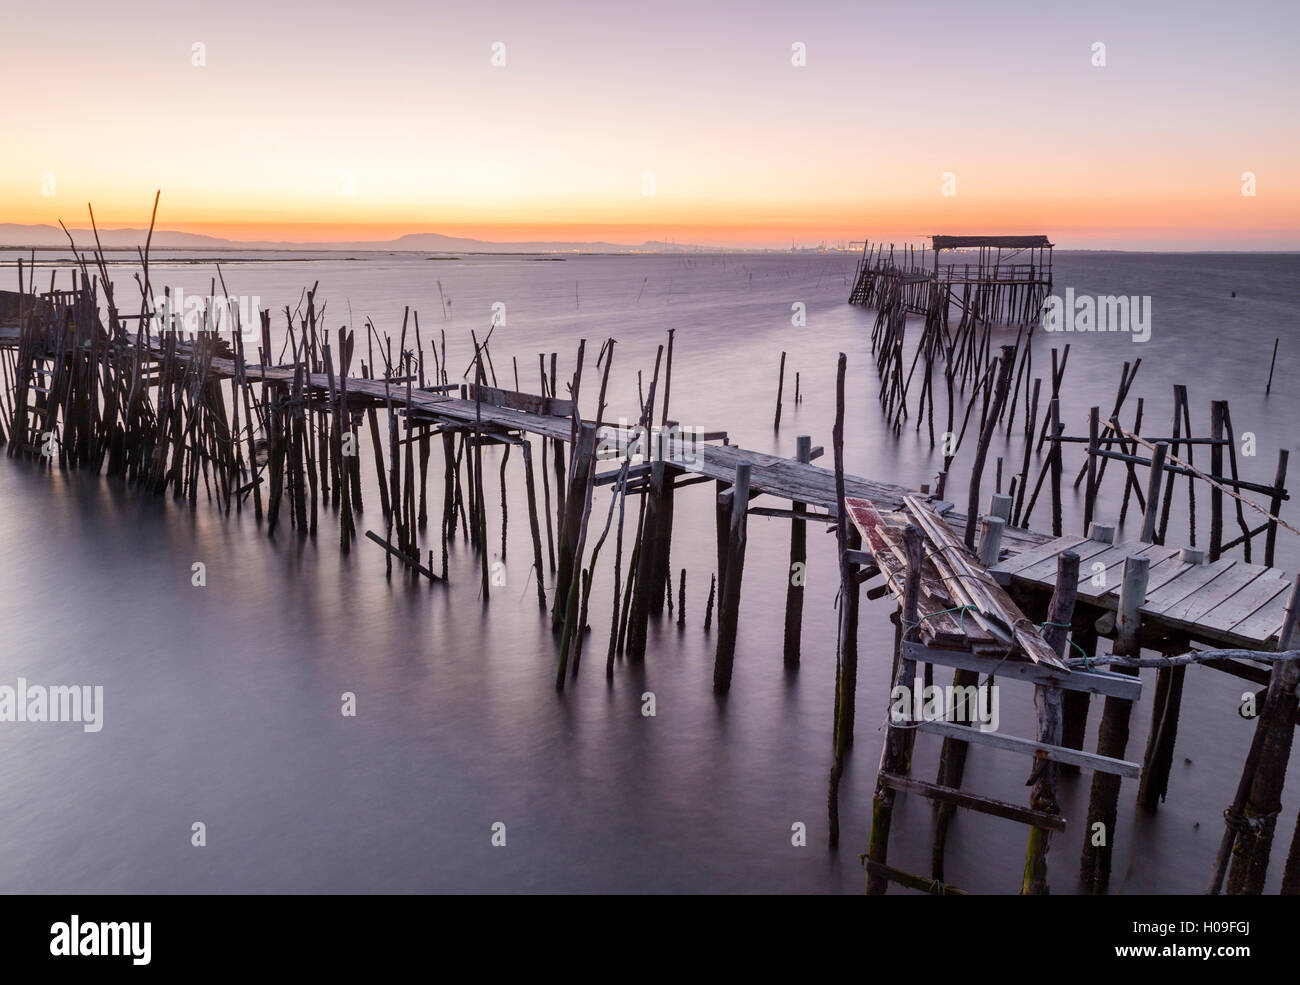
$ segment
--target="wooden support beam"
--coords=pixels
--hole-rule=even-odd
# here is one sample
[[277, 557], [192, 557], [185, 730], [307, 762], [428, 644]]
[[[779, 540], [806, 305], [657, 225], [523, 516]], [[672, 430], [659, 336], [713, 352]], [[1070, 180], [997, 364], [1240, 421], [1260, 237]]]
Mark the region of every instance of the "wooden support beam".
[[405, 565], [430, 579], [432, 581], [444, 581], [441, 577], [419, 563], [399, 550], [383, 538], [371, 531], [367, 530], [364, 535], [369, 539], [383, 548], [390, 555]]
[[929, 722], [924, 721], [915, 723], [915, 730], [983, 745], [1028, 756], [1045, 758], [1054, 762], [1071, 764], [1092, 770], [1096, 773], [1131, 778], [1140, 775], [1141, 765], [1104, 755], [1093, 754], [1061, 746], [1047, 745], [1031, 740], [996, 732], [982, 732], [978, 729], [939, 721]]
[[880, 783], [897, 791], [916, 794], [936, 802], [949, 804], [1020, 823], [1038, 826], [1057, 832], [1063, 832], [1066, 828], [1066, 819], [1056, 814], [1051, 814], [992, 798], [938, 785], [921, 780], [882, 772], [879, 776]]
[[1017, 680], [1089, 694], [1100, 694], [1129, 701], [1138, 700], [1141, 694], [1141, 679], [1129, 675], [1107, 671], [1066, 671], [1043, 664], [1032, 664], [1025, 660], [998, 660], [974, 654], [969, 650], [946, 650], [940, 647], [929, 647], [919, 642], [905, 644], [907, 659], [929, 664], [987, 673], [996, 667], [999, 680]]
[[869, 885], [873, 883], [879, 887], [873, 892], [884, 893], [885, 882], [893, 881], [905, 887], [935, 895], [968, 895], [967, 892], [954, 886], [902, 871], [867, 857], [863, 859], [864, 866], [867, 872]]

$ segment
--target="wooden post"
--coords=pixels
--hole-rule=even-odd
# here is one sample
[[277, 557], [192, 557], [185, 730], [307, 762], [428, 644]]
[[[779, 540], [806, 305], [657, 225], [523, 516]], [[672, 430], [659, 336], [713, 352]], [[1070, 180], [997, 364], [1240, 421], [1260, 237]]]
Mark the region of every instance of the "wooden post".
[[1049, 453], [1053, 535], [1057, 537], [1062, 536], [1061, 501], [1061, 486], [1062, 466], [1060, 440], [1061, 432], [1059, 398], [1054, 395], [1050, 403], [1051, 448]]
[[1095, 406], [1090, 409], [1089, 420], [1089, 435], [1087, 469], [1087, 483], [1084, 508], [1084, 527], [1085, 533], [1090, 529], [1095, 509], [1095, 504], [1097, 493], [1097, 461], [1099, 446], [1098, 442], [1099, 420], [1099, 407]]
[[526, 482], [526, 492], [528, 503], [530, 531], [533, 545], [535, 575], [540, 609], [544, 611], [546, 607], [546, 601], [543, 577], [539, 522], [538, 518], [531, 442], [526, 436], [522, 443], [522, 452]]
[[[1285, 493], [1285, 484], [1288, 466], [1289, 450], [1283, 447], [1279, 453], [1273, 493], [1269, 505], [1269, 514], [1274, 517], [1279, 515]], [[1274, 563], [1274, 554], [1278, 524], [1276, 520], [1270, 519], [1267, 524], [1266, 533], [1265, 556], [1264, 562], [1266, 566], [1272, 567]]]
[[856, 566], [849, 562], [848, 550], [860, 547], [861, 540], [855, 527], [851, 536], [845, 500], [844, 457], [844, 426], [846, 356], [841, 352], [838, 362], [836, 397], [837, 413], [832, 435], [835, 471], [836, 503], [836, 541], [840, 591], [838, 646], [836, 662], [833, 738], [833, 754], [828, 793], [829, 843], [833, 849], [839, 846], [838, 794], [845, 752], [852, 743], [856, 686], [859, 588], [856, 578]]
[[988, 514], [1000, 518], [1007, 523], [1011, 523], [1011, 514], [1014, 501], [1014, 497], [1010, 495], [995, 494], [991, 497]]
[[[904, 530], [904, 547], [907, 563], [900, 623], [902, 631], [899, 635], [895, 663], [897, 670], [893, 683], [912, 689], [916, 668], [915, 661], [906, 657], [903, 644], [920, 640], [919, 601], [921, 588], [922, 534], [916, 526], [909, 524]], [[895, 793], [893, 788], [882, 783], [878, 777], [873, 802], [872, 819], [866, 858], [877, 865], [886, 864]], [[906, 730], [895, 728], [891, 720], [887, 725], [880, 771], [893, 774], [905, 774], [908, 755], [905, 740]], [[877, 871], [868, 870], [866, 892], [873, 895], [886, 893], [889, 880]]]
[[1007, 395], [1014, 366], [1014, 346], [1003, 346], [1000, 366], [993, 401], [985, 418], [979, 439], [971, 475], [964, 542], [968, 549], [974, 550], [981, 480], [990, 442]]
[[[653, 510], [655, 521], [652, 526], [648, 526], [647, 546], [651, 563], [649, 585], [663, 585], [671, 580], [671, 568], [670, 557], [674, 501], [674, 488], [677, 471], [675, 466], [659, 459], [652, 466], [650, 497], [658, 500]], [[664, 592], [650, 592], [647, 599], [650, 616], [658, 617], [662, 614], [664, 603]], [[667, 441], [665, 437], [663, 451], [667, 454]]]
[[[1079, 567], [1079, 556], [1072, 550], [1058, 555], [1058, 575], [1043, 634], [1046, 641], [1060, 657], [1065, 655], [1077, 594]], [[1039, 742], [1048, 745], [1061, 745], [1063, 733], [1063, 692], [1060, 688], [1035, 685], [1035, 696]], [[1048, 892], [1047, 879], [1047, 856], [1049, 849], [1050, 831], [1034, 826], [1030, 832], [1021, 891], [1023, 895], [1044, 895]], [[1060, 814], [1057, 796], [1058, 766], [1045, 758], [1036, 758], [1031, 778], [1030, 807], [1051, 814]]]
[[[1104, 894], [1108, 889], [1116, 828], [1117, 807], [1121, 781], [1119, 776], [1098, 771], [1093, 776], [1087, 821], [1083, 835], [1084, 839], [1080, 878], [1086, 890], [1094, 894]], [[1138, 610], [1145, 600], [1150, 564], [1150, 557], [1135, 555], [1125, 558], [1116, 622], [1116, 638], [1111, 651], [1117, 655], [1137, 657], [1141, 652], [1137, 637], [1140, 619]], [[1132, 702], [1108, 695], [1105, 701], [1098, 737], [1097, 754], [1122, 760], [1127, 745]], [[1151, 504], [1154, 498], [1148, 500], [1148, 518], [1154, 517]], [[1136, 676], [1136, 668], [1117, 668]]]
[[1145, 754], [1142, 774], [1139, 782], [1138, 803], [1147, 813], [1155, 813], [1159, 802], [1166, 798], [1177, 733], [1185, 666], [1157, 669], [1155, 694], [1152, 711], [1152, 723]]
[[996, 564], [1000, 556], [1000, 546], [1004, 527], [1006, 522], [1002, 517], [987, 515], [982, 519], [981, 534], [977, 554], [978, 561], [987, 568]]
[[[787, 583], [783, 654], [785, 667], [795, 667], [800, 664], [801, 630], [807, 555], [806, 544], [806, 521], [792, 518], [791, 525], [790, 562], [786, 574]], [[797, 439], [797, 460], [804, 465], [811, 461], [811, 435], [800, 435]], [[801, 513], [805, 508], [805, 503], [791, 502], [792, 512]]]
[[[1296, 660], [1275, 663], [1272, 668], [1263, 711], [1259, 717], [1251, 752], [1256, 758], [1249, 783], [1249, 791], [1239, 810], [1235, 806], [1227, 814], [1230, 835], [1237, 828], [1226, 890], [1231, 894], [1260, 894], [1263, 889], [1294, 734], [1297, 707], [1296, 688], [1300, 680], [1300, 667]], [[1300, 576], [1296, 576], [1278, 643], [1279, 651], [1300, 649]], [[1248, 780], [1243, 770], [1243, 785]]]
[[1148, 481], [1146, 500], [1140, 542], [1153, 544], [1159, 511], [1159, 502], [1163, 468], [1168, 448], [1168, 442], [1158, 442], [1152, 455], [1150, 475]]
[[[1083, 691], [1067, 690], [1063, 696], [1063, 716], [1062, 745], [1068, 748], [1083, 750], [1089, 715], [1092, 694]], [[1096, 656], [1098, 636], [1094, 614], [1085, 607], [1077, 606], [1072, 633], [1072, 640], [1088, 658]], [[1073, 776], [1079, 774], [1079, 766], [1072, 764], [1060, 764], [1058, 774]]]
[[[566, 538], [573, 546], [570, 559], [570, 577], [564, 607], [563, 629], [556, 679], [556, 689], [563, 689], [567, 666], [571, 655], [576, 662], [580, 653], [583, 628], [580, 617], [581, 576], [576, 575], [581, 569], [590, 513], [595, 470], [596, 424], [582, 423], [573, 456], [573, 480], [567, 500], [566, 525]], [[562, 571], [565, 559], [562, 555], [561, 566]], [[557, 599], [560, 597], [557, 582]], [[561, 608], [558, 600], [555, 608]]]
[[780, 360], [778, 390], [774, 422], [774, 430], [779, 430], [781, 418], [785, 366], [786, 362], [786, 352], [782, 350]]
[[578, 444], [572, 455], [573, 472], [565, 500], [564, 522], [560, 531], [560, 547], [553, 610], [553, 629], [564, 623], [572, 587], [578, 582], [576, 576], [580, 559], [580, 535], [585, 534], [585, 513], [589, 508], [584, 492], [592, 477], [596, 434], [595, 425], [584, 425], [579, 435]]
[[719, 595], [717, 648], [715, 654], [714, 691], [726, 692], [730, 688], [738, 626], [738, 618], [746, 543], [746, 520], [748, 508], [750, 479], [752, 467], [749, 461], [742, 461], [737, 466], [731, 493], [731, 512], [725, 568], [725, 574]]
[[[1216, 441], [1211, 446], [1211, 474], [1219, 482], [1224, 474], [1223, 463], [1223, 444], [1217, 443], [1223, 439], [1225, 423], [1225, 402], [1216, 400], [1211, 403], [1212, 416], [1211, 437]], [[1223, 527], [1223, 491], [1216, 486], [1211, 486], [1211, 515], [1209, 549], [1209, 561], [1216, 561], [1222, 553]]]

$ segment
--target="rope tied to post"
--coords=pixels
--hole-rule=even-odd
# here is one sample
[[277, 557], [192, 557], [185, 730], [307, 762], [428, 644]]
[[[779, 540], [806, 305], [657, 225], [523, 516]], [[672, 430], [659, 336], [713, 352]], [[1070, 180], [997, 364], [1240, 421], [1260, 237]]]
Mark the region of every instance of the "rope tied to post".
[[[1094, 670], [1091, 659], [1086, 651], [1071, 637], [1067, 637], [1068, 642], [1080, 652], [1085, 667], [1090, 673]], [[1069, 630], [1073, 628], [1070, 625], [1046, 620], [1040, 624], [1040, 628], [1053, 627]]]

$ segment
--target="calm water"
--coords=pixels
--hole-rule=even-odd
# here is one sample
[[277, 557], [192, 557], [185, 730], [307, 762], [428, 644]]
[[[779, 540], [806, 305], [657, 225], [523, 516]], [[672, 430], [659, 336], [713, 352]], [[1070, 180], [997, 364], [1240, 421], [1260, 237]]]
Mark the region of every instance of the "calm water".
[[[270, 542], [248, 513], [223, 519], [203, 502], [195, 512], [104, 480], [0, 461], [0, 682], [103, 684], [106, 724], [97, 735], [71, 725], [5, 725], [0, 733], [0, 890], [33, 892], [574, 890], [858, 892], [887, 694], [891, 602], [863, 602], [857, 740], [841, 787], [842, 850], [825, 848], [837, 585], [832, 537], [812, 528], [801, 669], [783, 672], [781, 637], [788, 524], [752, 517], [734, 687], [722, 701], [711, 693], [713, 638], [701, 628], [715, 548], [710, 484], [679, 492], [671, 564], [687, 570], [687, 626], [653, 625], [646, 663], [602, 674], [613, 580], [607, 566], [596, 575], [586, 665], [561, 696], [554, 691], [555, 643], [536, 603], [519, 455], [511, 457], [506, 583], [480, 604], [475, 556], [457, 543], [448, 588], [385, 580], [383, 553], [365, 541], [341, 558], [332, 521], [314, 543], [285, 528]], [[854, 262], [842, 256], [589, 257], [542, 263], [511, 256], [436, 260], [420, 255], [266, 258], [240, 254], [222, 262], [228, 291], [281, 307], [317, 280], [327, 325], [374, 323], [396, 334], [405, 304], [420, 311], [423, 339], [444, 328], [456, 372], [470, 360], [469, 329], [486, 330], [495, 301], [507, 306], [491, 347], [501, 385], [513, 385], [512, 354], [524, 389], [537, 390], [537, 353], [559, 351], [562, 379], [571, 373], [578, 338], [589, 339], [584, 409], [594, 413], [594, 355], [604, 337], [615, 337], [611, 416], [634, 411], [637, 369], [649, 373], [667, 328], [677, 329], [670, 416], [758, 450], [792, 454], [798, 433], [830, 447], [836, 353], [849, 354], [848, 466], [855, 472], [913, 485], [930, 479], [942, 461], [909, 426], [897, 442], [884, 433], [868, 346], [873, 314], [845, 305]], [[1300, 256], [1063, 254], [1057, 255], [1057, 291], [1153, 296], [1153, 339], [1140, 346], [1119, 335], [1034, 338], [1034, 369], [1045, 373], [1052, 343], [1073, 342], [1063, 404], [1069, 432], [1085, 433], [1088, 406], [1110, 409], [1122, 359], [1144, 359], [1125, 417], [1146, 397], [1146, 433], [1167, 433], [1172, 382], [1190, 385], [1197, 432], [1208, 433], [1210, 399], [1229, 398], [1236, 431], [1256, 434], [1259, 455], [1241, 460], [1246, 476], [1267, 483], [1300, 418], [1293, 382], [1300, 367], [1294, 300], [1300, 285]], [[1155, 818], [1133, 817], [1134, 780], [1124, 782], [1113, 886], [1126, 892], [1198, 892], [1204, 884], [1253, 728], [1234, 713], [1243, 683], [1205, 668], [1189, 675], [1169, 799]], [[1026, 829], [1004, 821], [961, 815], [950, 830], [947, 878], [957, 885], [991, 893], [1018, 890]], [[1063, 781], [1069, 831], [1052, 842], [1052, 890], [1073, 892], [1089, 777]], [[969, 757], [965, 787], [1022, 802], [1027, 760], [976, 747]], [[896, 817], [890, 862], [916, 872], [928, 870], [930, 807], [910, 798]], [[213, 265], [158, 261], [153, 282], [204, 294]], [[1032, 735], [1032, 692], [1003, 689], [1002, 729]], [[780, 350], [790, 352], [782, 430], [771, 431]], [[1129, 758], [1139, 757], [1148, 731], [1149, 693], [1135, 714]], [[1293, 795], [1279, 822], [1275, 883], [1296, 818]], [[932, 778], [939, 742], [921, 735], [915, 774]], [[368, 475], [362, 528], [381, 529], [376, 492]], [[1278, 563], [1295, 571], [1298, 539], [1282, 532]], [[1263, 390], [1274, 337], [1283, 337], [1272, 396]], [[488, 488], [490, 538], [500, 547], [496, 481]], [[442, 482], [430, 481], [430, 544], [436, 536]], [[950, 488], [962, 492], [973, 441], [961, 450]], [[1080, 528], [1079, 508], [1067, 486], [1066, 529]], [[190, 847], [192, 822], [207, 824], [207, 848]], [[791, 846], [791, 824], [807, 823], [809, 847]], [[357, 694], [357, 718], [340, 715], [342, 692]], [[597, 491], [592, 524], [603, 522], [609, 487]], [[207, 564], [207, 587], [191, 587], [192, 562]], [[120, 300], [136, 290], [124, 267], [116, 270]], [[1186, 517], [1175, 514], [1169, 541], [1186, 542]], [[658, 717], [641, 717], [644, 691], [655, 692]], [[807, 327], [791, 327], [793, 303], [807, 304]], [[493, 823], [507, 825], [507, 847], [490, 845]], [[9, 252], [0, 287], [17, 286]], [[484, 465], [495, 480], [498, 452], [486, 452]], [[795, 370], [806, 400], [791, 404]], [[998, 453], [1019, 462], [1016, 441]]]

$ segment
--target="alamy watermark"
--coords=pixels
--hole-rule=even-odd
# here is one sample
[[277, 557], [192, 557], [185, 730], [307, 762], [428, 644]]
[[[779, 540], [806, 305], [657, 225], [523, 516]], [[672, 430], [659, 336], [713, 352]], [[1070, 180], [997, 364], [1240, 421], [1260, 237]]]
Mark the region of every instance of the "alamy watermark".
[[697, 473], [702, 468], [705, 443], [705, 432], [703, 427], [684, 427], [674, 422], [662, 427], [654, 426], [648, 429], [638, 424], [632, 426], [626, 418], [620, 418], [614, 434], [602, 437], [597, 446], [596, 456], [599, 461], [620, 461], [628, 457], [635, 465], [638, 461], [647, 463], [661, 461]]
[[200, 332], [215, 332], [227, 335], [237, 330], [252, 338], [260, 329], [261, 298], [257, 295], [187, 295], [182, 289], [178, 288], [155, 297], [155, 307], [149, 330], [160, 335], [175, 333], [194, 336]]
[[51, 925], [50, 955], [57, 957], [113, 956], [130, 957], [135, 966], [149, 965], [151, 959], [151, 922], [81, 921], [78, 914], [72, 914], [67, 922], [60, 921]]
[[97, 733], [103, 728], [103, 685], [30, 685], [25, 677], [19, 677], [15, 686], [0, 685], [0, 723], [82, 723], [84, 732]]
[[1131, 342], [1140, 343], [1150, 340], [1152, 323], [1152, 296], [1106, 296], [1076, 295], [1073, 288], [1067, 288], [1064, 298], [1056, 295], [1049, 296], [1044, 303], [1042, 323], [1047, 332], [1122, 332], [1131, 334]]
[[982, 732], [997, 732], [1000, 719], [999, 685], [993, 684], [935, 686], [925, 684], [923, 678], [917, 677], [912, 688], [904, 684], [895, 685], [891, 692], [890, 718], [893, 725], [906, 725], [921, 722], [973, 723]]

